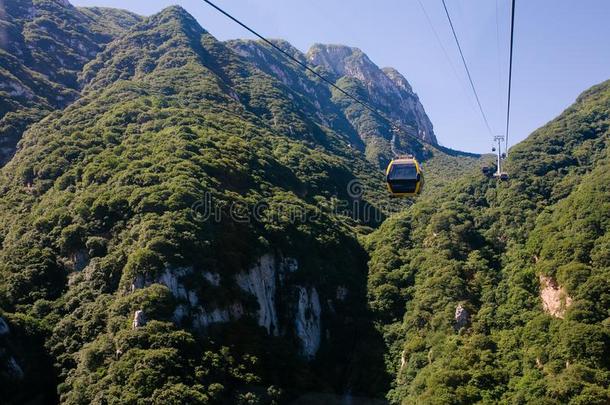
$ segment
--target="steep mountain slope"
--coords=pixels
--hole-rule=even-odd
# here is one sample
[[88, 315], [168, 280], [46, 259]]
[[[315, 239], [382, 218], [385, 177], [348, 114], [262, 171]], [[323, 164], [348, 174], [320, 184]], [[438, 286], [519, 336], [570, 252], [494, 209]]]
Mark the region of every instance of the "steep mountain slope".
[[[406, 80], [392, 68], [380, 69], [370, 61], [368, 57], [358, 49], [333, 45], [316, 45], [305, 55], [285, 41], [274, 40], [274, 44], [304, 63], [316, 67], [323, 76], [335, 81], [338, 86], [354, 94], [403, 126], [413, 130], [407, 134], [399, 132], [394, 134], [389, 128], [388, 123], [329, 86], [314, 75], [305, 71], [290, 60], [260, 41], [244, 40], [227, 41], [227, 46], [265, 72], [283, 83], [302, 112], [322, 126], [333, 130], [348, 142], [350, 148], [363, 152], [368, 160], [384, 170], [395, 153], [412, 153], [423, 163], [426, 173], [426, 186], [423, 193], [433, 194], [463, 173], [478, 169], [482, 157], [478, 155], [456, 151], [436, 145], [436, 140], [430, 123], [417, 97]], [[416, 138], [423, 139], [431, 144], [423, 145]], [[277, 119], [273, 118], [272, 124], [277, 126]], [[392, 141], [395, 148], [392, 152]]]
[[405, 78], [393, 68], [380, 69], [359, 49], [344, 46], [315, 44], [305, 55], [284, 41], [276, 41], [275, 44], [302, 62], [317, 68], [322, 75], [336, 83], [339, 87], [355, 95], [410, 131], [408, 135], [400, 132], [394, 134], [386, 122], [359, 104], [322, 82], [312, 74], [295, 68], [295, 64], [272, 49], [267, 45], [257, 41], [234, 40], [228, 42], [228, 46], [257, 65], [261, 69], [280, 80], [303, 99], [311, 100], [313, 104], [311, 113], [318, 115], [325, 124], [340, 132], [348, 134], [353, 147], [364, 151], [368, 159], [383, 168], [396, 153], [414, 153], [423, 158], [432, 156], [422, 153], [422, 145], [409, 137], [414, 136], [434, 145], [437, 143], [431, 123], [416, 95]]
[[[2, 51], [5, 77], [28, 95], [7, 92], [3, 133], [5, 158], [13, 155], [15, 142], [30, 123], [13, 157], [0, 171], [0, 396], [5, 403], [43, 402], [82, 403], [284, 403], [307, 393], [306, 402], [328, 395], [384, 397], [389, 380], [383, 361], [384, 345], [367, 304], [367, 254], [357, 238], [381, 224], [388, 213], [407, 207], [409, 202], [388, 199], [380, 169], [391, 156], [391, 134], [375, 116], [359, 116], [359, 107], [259, 44], [251, 41], [219, 42], [182, 9], [174, 6], [146, 19], [115, 9], [75, 8], [65, 1], [13, 1], [2, 14], [9, 39]], [[344, 70], [332, 71], [323, 62], [316, 68], [414, 130], [413, 135], [434, 140], [431, 126], [409, 84], [393, 70], [380, 70], [360, 52], [347, 47], [350, 58], [333, 61]], [[477, 165], [480, 157], [422, 144], [396, 134], [395, 147], [417, 154], [434, 175], [427, 178], [429, 194], [437, 195], [445, 183]], [[276, 42], [304, 61], [308, 58], [284, 42]], [[375, 151], [378, 140], [385, 151]]]
[[[304, 403], [341, 396], [387, 397], [395, 403], [549, 403], [604, 404], [609, 401], [610, 359], [609, 165], [610, 81], [588, 90], [562, 115], [513, 148], [507, 163], [512, 179], [501, 184], [474, 173], [480, 157], [422, 144], [400, 133], [392, 134], [385, 123], [256, 41], [219, 42], [182, 9], [174, 6], [146, 19], [113, 9], [76, 9], [64, 1], [7, 2], [0, 15], [5, 34], [1, 55], [4, 159], [12, 154], [15, 142], [29, 123], [17, 153], [0, 171], [0, 401], [4, 403], [286, 403], [305, 394]], [[305, 55], [281, 40], [278, 45], [414, 131], [412, 135], [436, 143], [432, 127], [408, 81], [392, 69], [379, 69], [358, 49], [317, 44]], [[392, 155], [392, 146], [424, 159], [430, 187], [417, 203], [388, 201], [380, 169]], [[403, 210], [379, 226], [389, 212]]]
[[[365, 146], [364, 142], [340, 109], [332, 100], [332, 93], [328, 85], [312, 74], [299, 67], [292, 61], [262, 42], [249, 40], [232, 40], [225, 43], [234, 51], [254, 64], [257, 68], [274, 77], [285, 85], [306, 109], [304, 111], [311, 117], [315, 117], [322, 125], [332, 128], [340, 134], [344, 135], [353, 148], [363, 152]], [[300, 61], [307, 64], [305, 55], [285, 41], [279, 40], [273, 40], [274, 44]]]
[[[417, 96], [407, 81], [399, 72], [392, 68], [379, 69], [361, 50], [340, 45], [328, 45], [316, 44], [310, 48], [307, 54], [307, 59], [315, 65], [322, 67], [334, 77], [338, 83], [353, 94], [364, 94], [367, 102], [389, 117], [403, 126], [411, 129], [410, 135], [420, 138], [434, 145], [436, 140], [431, 123], [424, 110]], [[357, 112], [361, 107], [349, 99], [339, 95], [338, 99], [346, 113], [363, 138], [377, 136], [381, 128], [384, 139], [391, 142], [390, 149], [395, 148], [398, 152], [408, 150], [412, 142], [405, 134], [388, 132], [383, 122], [373, 115], [365, 111]], [[374, 155], [377, 149], [382, 150], [384, 143], [369, 148], [369, 156]], [[370, 121], [375, 121], [377, 128], [371, 128]]]
[[77, 75], [85, 64], [93, 58], [107, 43], [140, 18], [126, 11], [98, 9], [86, 10], [73, 8], [67, 1], [39, 0], [14, 0], [0, 4], [0, 167], [10, 159], [23, 132], [30, 124], [39, 120], [54, 109], [63, 108], [78, 97]]
[[387, 365], [396, 378], [389, 398], [395, 403], [472, 403], [477, 402], [606, 404], [610, 399], [608, 384], [610, 377], [610, 269], [608, 259], [609, 168], [610, 81], [589, 89], [559, 117], [513, 148], [507, 166], [512, 178], [507, 184], [477, 177], [465, 177], [439, 197], [423, 199], [404, 213], [388, 220], [367, 241], [371, 255], [369, 281], [370, 304], [381, 322], [388, 347]]
[[[10, 331], [4, 350], [9, 403], [49, 394], [45, 387], [58, 383], [62, 403], [157, 401], [231, 403], [285, 401], [307, 391], [383, 395], [384, 381], [381, 346], [366, 309], [366, 254], [354, 236], [356, 227], [375, 223], [357, 220], [358, 206], [385, 196], [381, 173], [341, 135], [312, 121], [283, 85], [217, 41], [181, 8], [173, 7], [143, 21], [100, 52], [78, 75], [83, 96], [62, 111], [56, 111], [27, 131], [19, 151], [1, 171], [0, 262], [0, 303]], [[55, 373], [45, 368], [46, 379], [34, 380], [40, 367], [18, 345], [20, 335], [28, 335], [36, 350], [48, 353], [55, 365]], [[366, 194], [350, 194], [347, 185], [358, 176], [365, 180]]]

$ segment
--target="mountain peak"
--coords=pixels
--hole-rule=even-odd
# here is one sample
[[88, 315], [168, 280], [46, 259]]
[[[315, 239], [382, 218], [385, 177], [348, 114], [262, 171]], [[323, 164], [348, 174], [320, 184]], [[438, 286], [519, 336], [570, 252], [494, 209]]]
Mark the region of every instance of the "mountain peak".
[[165, 8], [158, 13], [151, 16], [150, 18], [151, 24], [155, 25], [164, 24], [174, 21], [178, 22], [182, 25], [193, 27], [194, 26], [202, 29], [197, 21], [187, 10], [182, 7], [178, 5], [173, 5]]
[[361, 65], [365, 65], [374, 66], [366, 54], [358, 48], [335, 44], [315, 44], [307, 51], [307, 59], [312, 63], [319, 66], [323, 66], [339, 77], [347, 75], [350, 63], [357, 63]]
[[182, 6], [178, 5], [171, 5], [166, 7], [156, 14], [157, 15], [161, 15], [165, 14], [169, 15], [184, 16], [192, 17]]
[[155, 71], [158, 75], [160, 70], [164, 70], [183, 67], [190, 62], [198, 63], [200, 56], [202, 35], [208, 34], [191, 15], [183, 8], [179, 6], [170, 6], [144, 20], [135, 26], [125, 35], [114, 41], [89, 64], [83, 70], [80, 76], [80, 80], [82, 88], [102, 88], [118, 80], [124, 80], [149, 74]]
[[65, 7], [70, 7], [72, 6], [70, 2], [67, 0], [53, 0], [57, 3]]
[[[368, 94], [368, 102], [391, 118], [409, 128], [412, 135], [434, 144], [437, 143], [432, 124], [418, 98], [411, 86], [403, 75], [393, 68], [380, 69], [363, 51], [358, 48], [333, 44], [314, 44], [308, 51], [306, 56], [309, 63], [322, 67], [329, 71], [337, 82], [342, 78], [356, 79], [365, 87]], [[398, 146], [400, 151], [406, 152], [408, 143], [406, 139], [397, 139], [394, 148]], [[387, 135], [387, 140], [392, 139], [391, 135]]]

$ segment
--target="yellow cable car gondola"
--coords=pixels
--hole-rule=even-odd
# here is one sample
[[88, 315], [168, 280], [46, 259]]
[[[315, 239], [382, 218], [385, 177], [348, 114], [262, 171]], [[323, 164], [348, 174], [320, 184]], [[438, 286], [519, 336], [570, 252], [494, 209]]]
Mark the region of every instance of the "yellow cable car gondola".
[[389, 164], [386, 170], [386, 179], [388, 190], [393, 196], [402, 197], [408, 197], [415, 196], [421, 193], [423, 186], [423, 173], [419, 164], [415, 158], [410, 156], [393, 159]]

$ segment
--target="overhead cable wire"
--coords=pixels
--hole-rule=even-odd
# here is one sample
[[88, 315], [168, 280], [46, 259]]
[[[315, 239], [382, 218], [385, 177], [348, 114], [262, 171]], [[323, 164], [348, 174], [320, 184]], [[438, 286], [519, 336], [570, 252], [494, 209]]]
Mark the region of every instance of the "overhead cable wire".
[[508, 90], [507, 103], [506, 130], [505, 136], [506, 142], [506, 151], [508, 154], [508, 148], [510, 119], [511, 99], [512, 77], [513, 54], [514, 32], [515, 8], [515, 0], [512, 0], [511, 11], [510, 43], [509, 56]]
[[414, 139], [422, 144], [427, 144], [432, 146], [436, 146], [412, 134], [407, 130], [386, 116], [374, 107], [362, 100], [341, 88], [331, 81], [310, 67], [305, 63], [299, 60], [289, 53], [284, 50], [244, 23], [209, 0], [201, 0], [209, 5], [225, 16], [245, 29], [265, 43], [304, 69], [308, 71], [347, 97], [366, 108], [368, 110], [389, 124], [392, 129], [402, 131], [405, 135]]
[[502, 97], [501, 95], [502, 91], [502, 73], [501, 62], [500, 39], [500, 35], [499, 12], [499, 3], [498, 5], [499, 0], [495, 0], [495, 13], [496, 35], [497, 56], [498, 72], [498, 93], [500, 100]]
[[456, 43], [464, 66], [472, 89], [474, 94], [480, 111], [486, 126], [490, 134], [490, 135], [494, 135], [492, 131], [487, 118], [483, 109], [473, 80], [465, 58], [458, 38], [451, 18], [445, 2], [445, 0], [441, 0], [447, 17]]
[[438, 33], [434, 26], [434, 25], [424, 5], [421, 0], [417, 0], [429, 25], [445, 57], [453, 72], [455, 77], [459, 83], [463, 94], [470, 102], [469, 104], [472, 109], [476, 112], [472, 103], [472, 99], [467, 96], [467, 92], [462, 80], [461, 80], [453, 63], [445, 47], [442, 42]]

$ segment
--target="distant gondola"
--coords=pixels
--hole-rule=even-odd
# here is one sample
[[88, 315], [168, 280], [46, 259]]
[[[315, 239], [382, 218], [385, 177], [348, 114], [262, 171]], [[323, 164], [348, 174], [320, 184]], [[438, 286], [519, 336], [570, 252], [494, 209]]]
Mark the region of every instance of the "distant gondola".
[[420, 166], [416, 159], [410, 156], [402, 157], [392, 160], [389, 164], [386, 171], [386, 180], [389, 192], [394, 196], [401, 197], [408, 197], [417, 195], [421, 193], [423, 186], [423, 174]]
[[481, 169], [482, 173], [487, 177], [492, 177], [495, 171], [495, 168], [488, 166], [483, 166]]

